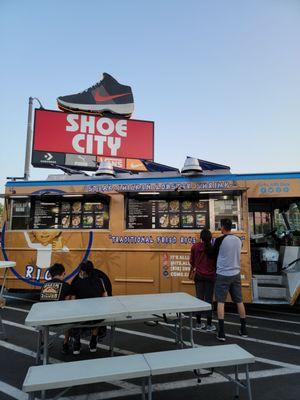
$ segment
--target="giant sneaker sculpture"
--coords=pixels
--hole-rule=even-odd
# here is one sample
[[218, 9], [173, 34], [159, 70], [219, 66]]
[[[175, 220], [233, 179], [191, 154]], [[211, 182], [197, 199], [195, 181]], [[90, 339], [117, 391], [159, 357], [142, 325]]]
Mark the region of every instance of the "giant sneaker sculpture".
[[57, 102], [60, 109], [64, 111], [80, 112], [101, 115], [106, 114], [104, 113], [118, 114], [129, 118], [134, 110], [134, 102], [131, 87], [121, 84], [108, 73], [103, 73], [103, 77], [101, 81], [81, 92], [80, 93], [58, 97]]

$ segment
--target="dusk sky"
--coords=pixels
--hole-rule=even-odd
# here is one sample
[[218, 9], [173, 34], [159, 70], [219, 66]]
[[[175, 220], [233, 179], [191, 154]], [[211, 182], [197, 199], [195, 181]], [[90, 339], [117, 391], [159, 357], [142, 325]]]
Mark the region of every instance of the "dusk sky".
[[[300, 0], [185, 0], [143, 1], [125, 0], [95, 1], [61, 0], [37, 1], [0, 0], [0, 54], [1, 72], [0, 76], [1, 134], [2, 141], [0, 164], [1, 170], [0, 181], [3, 193], [6, 176], [23, 176], [24, 166], [28, 101], [29, 96], [38, 97], [46, 109], [57, 109], [56, 100], [58, 96], [80, 92], [100, 80], [103, 72], [108, 72], [121, 82], [132, 86], [135, 102], [134, 118], [155, 121], [155, 161], [181, 168], [187, 155], [231, 166], [233, 172], [270, 172], [299, 171], [300, 125]], [[44, 179], [51, 171], [32, 167], [30, 179]]]

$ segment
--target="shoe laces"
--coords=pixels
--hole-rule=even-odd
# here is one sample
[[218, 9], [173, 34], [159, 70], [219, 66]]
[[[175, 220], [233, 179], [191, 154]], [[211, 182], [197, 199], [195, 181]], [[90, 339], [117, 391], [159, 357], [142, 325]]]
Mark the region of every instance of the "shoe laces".
[[86, 89], [79, 93], [83, 94], [81, 93], [86, 93], [91, 90], [94, 89], [102, 83], [102, 80], [98, 81], [100, 82], [97, 82], [93, 85]]

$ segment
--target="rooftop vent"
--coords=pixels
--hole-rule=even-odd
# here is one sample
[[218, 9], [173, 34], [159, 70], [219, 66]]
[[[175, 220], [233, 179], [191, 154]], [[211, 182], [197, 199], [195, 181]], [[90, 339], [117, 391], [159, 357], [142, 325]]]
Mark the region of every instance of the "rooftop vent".
[[203, 171], [199, 163], [198, 159], [190, 157], [187, 157], [184, 164], [183, 169], [182, 167], [181, 173], [187, 175], [192, 175], [201, 174]]
[[98, 169], [95, 173], [95, 177], [96, 176], [104, 175], [114, 177], [115, 175], [115, 173], [113, 167], [111, 163], [106, 161], [101, 161], [103, 162], [100, 162]]

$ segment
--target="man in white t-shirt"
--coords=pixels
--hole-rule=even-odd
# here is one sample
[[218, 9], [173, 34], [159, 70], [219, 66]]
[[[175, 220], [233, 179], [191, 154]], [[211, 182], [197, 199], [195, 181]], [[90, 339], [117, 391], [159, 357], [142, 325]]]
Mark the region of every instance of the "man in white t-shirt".
[[225, 219], [221, 221], [221, 231], [223, 235], [215, 240], [214, 246], [214, 250], [217, 260], [217, 275], [215, 287], [215, 296], [218, 304], [217, 308], [219, 327], [217, 337], [218, 340], [225, 341], [226, 339], [224, 327], [224, 306], [228, 292], [230, 293], [232, 301], [237, 304], [237, 307], [240, 317], [241, 326], [239, 332], [239, 336], [247, 337], [248, 335], [246, 327], [246, 313], [242, 298], [240, 267], [240, 258], [242, 243], [240, 238], [231, 233], [232, 225], [232, 221], [229, 219]]

